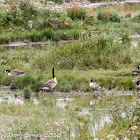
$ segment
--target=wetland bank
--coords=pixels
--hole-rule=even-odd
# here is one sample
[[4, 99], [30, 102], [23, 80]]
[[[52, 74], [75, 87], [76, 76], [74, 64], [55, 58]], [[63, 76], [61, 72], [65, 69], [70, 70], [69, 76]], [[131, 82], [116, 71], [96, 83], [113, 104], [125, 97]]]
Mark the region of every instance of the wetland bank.
[[[71, 139], [82, 139], [86, 140], [95, 139], [113, 140], [140, 139], [140, 110], [140, 96], [135, 87], [136, 83], [132, 80], [140, 75], [132, 75], [131, 71], [137, 68], [140, 63], [140, 41], [139, 37], [140, 31], [140, 14], [139, 3], [135, 4], [120, 4], [103, 6], [96, 9], [81, 8], [75, 5], [71, 8], [60, 10], [53, 10], [46, 8], [45, 2], [41, 2], [40, 5], [45, 7], [38, 8], [35, 2], [39, 2], [36, 0], [18, 2], [15, 0], [11, 2], [7, 0], [5, 3], [1, 3], [0, 24], [0, 64], [0, 86], [0, 137], [7, 140], [16, 139]], [[53, 95], [50, 94], [50, 91], [44, 91], [40, 90], [41, 85], [48, 80], [52, 78], [52, 70], [53, 65], [55, 68], [55, 75], [58, 82], [57, 86], [53, 90]], [[22, 70], [28, 74], [16, 78], [12, 83], [12, 78], [2, 71], [7, 69], [11, 70], [16, 69]], [[95, 82], [97, 81], [101, 86], [98, 97], [94, 97], [94, 93], [89, 87], [90, 77], [93, 77]], [[17, 46], [12, 42], [25, 42]], [[64, 99], [64, 96], [70, 94], [69, 98]], [[60, 42], [70, 42], [65, 44]], [[4, 45], [10, 43], [10, 45]], [[31, 44], [36, 44], [35, 46]]]

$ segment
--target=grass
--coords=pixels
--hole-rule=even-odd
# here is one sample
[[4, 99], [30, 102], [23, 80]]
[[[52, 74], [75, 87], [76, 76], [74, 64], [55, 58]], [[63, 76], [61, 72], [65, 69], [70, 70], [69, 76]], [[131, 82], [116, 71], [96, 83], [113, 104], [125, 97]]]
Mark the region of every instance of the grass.
[[[139, 124], [139, 120], [140, 122], [138, 115], [139, 117], [139, 110], [138, 112], [139, 104], [138, 106], [137, 101], [140, 99], [134, 99], [136, 100], [132, 103], [130, 103], [130, 102], [125, 105], [123, 103], [119, 105], [118, 106], [118, 101], [113, 103], [115, 105], [117, 110], [113, 113], [115, 113], [113, 116], [113, 124], [112, 122], [111, 126], [107, 125], [99, 132], [97, 136], [100, 140], [100, 138], [106, 139], [110, 138], [117, 139], [117, 138], [122, 139], [122, 138], [129, 139], [133, 139], [135, 137], [137, 140], [139, 137], [139, 128], [140, 130]], [[124, 117], [120, 115], [122, 111], [117, 111], [121, 108], [127, 112], [125, 115], [127, 116], [125, 117]], [[125, 106], [130, 106], [132, 105], [136, 105], [136, 108], [134, 109], [133, 110], [131, 106], [129, 109]], [[131, 101], [128, 96], [126, 99], [127, 100]], [[129, 117], [132, 115], [133, 113], [133, 117]]]
[[[117, 42], [114, 42], [112, 37], [106, 37], [102, 35], [98, 38], [94, 38], [93, 42], [92, 40], [63, 45], [49, 46], [47, 47], [45, 46], [40, 49], [40, 47], [36, 48], [32, 47], [28, 47], [10, 48], [1, 47], [0, 52], [1, 65], [0, 67], [1, 71], [0, 75], [1, 79], [0, 84], [3, 85], [11, 85], [12, 90], [12, 88], [23, 89], [28, 86], [29, 86], [31, 90], [38, 92], [40, 87], [44, 83], [48, 80], [52, 78], [52, 74], [51, 70], [53, 66], [55, 66], [56, 72], [56, 76], [59, 82], [55, 90], [58, 91], [67, 91], [74, 90], [89, 91], [89, 80], [92, 75], [95, 81], [98, 81], [102, 87], [109, 89], [117, 88], [121, 89], [121, 88], [129, 90], [135, 89], [135, 84], [131, 81], [135, 78], [131, 75], [131, 71], [136, 68], [139, 63], [139, 58], [138, 60], [139, 52], [139, 46], [135, 49], [131, 48], [129, 42], [125, 44]], [[6, 74], [3, 74], [2, 71], [6, 69], [19, 69], [24, 71], [28, 74], [26, 75], [15, 79], [15, 85], [13, 88], [11, 84], [12, 79]]]
[[[130, 108], [130, 103], [135, 103], [134, 99], [130, 96], [124, 96], [113, 98], [110, 96], [106, 98], [100, 100], [96, 99], [96, 100], [91, 96], [83, 96], [71, 95], [71, 98], [77, 99], [75, 101], [67, 102], [57, 100], [58, 96], [56, 95], [51, 96], [49, 95], [43, 95], [41, 92], [42, 96], [37, 97], [39, 104], [34, 104], [32, 98], [29, 100], [25, 100], [23, 105], [11, 103], [9, 105], [5, 102], [0, 103], [0, 115], [1, 113], [0, 123], [2, 127], [0, 129], [1, 133], [7, 132], [9, 134], [21, 134], [22, 138], [30, 134], [36, 134], [32, 138], [36, 137], [37, 134], [41, 134], [37, 138], [46, 138], [47, 134], [45, 133], [53, 133], [53, 135], [60, 135], [61, 139], [70, 138], [80, 139], [82, 138], [87, 139], [96, 138], [91, 130], [92, 126], [98, 122], [98, 124], [104, 115], [109, 114], [109, 116], [113, 116], [112, 120], [117, 117], [119, 117], [117, 122], [114, 120], [110, 127], [101, 128], [97, 130], [96, 134], [99, 134], [98, 138], [102, 138], [107, 139], [107, 134], [110, 134], [110, 129], [114, 130], [116, 133], [114, 134], [118, 137], [120, 128], [127, 130], [128, 126], [131, 121], [127, 118], [122, 118], [116, 114], [118, 108], [121, 114], [122, 107], [121, 109], [120, 104], [121, 103], [125, 109], [126, 115], [130, 113], [135, 113], [136, 108], [132, 105]], [[86, 111], [90, 110], [93, 112], [86, 114], [82, 111], [85, 107]], [[101, 111], [99, 109], [111, 109], [111, 112]], [[124, 133], [125, 135], [120, 135], [119, 138], [123, 138], [127, 136], [123, 130], [122, 134]], [[64, 110], [59, 104], [64, 102], [65, 106]], [[102, 132], [108, 131], [104, 135], [100, 135], [100, 130]], [[118, 123], [120, 119], [125, 119], [128, 121], [125, 121]], [[113, 102], [116, 104], [112, 106], [109, 105]], [[133, 134], [133, 138], [137, 136], [137, 134]], [[92, 106], [88, 103], [93, 101]], [[126, 112], [130, 109], [131, 107], [131, 112]], [[50, 139], [54, 139], [52, 136]], [[123, 103], [120, 101], [123, 100]], [[114, 125], [116, 126], [114, 129]], [[137, 96], [134, 97], [137, 98]], [[96, 112], [96, 114], [93, 113]], [[135, 125], [137, 124], [132, 124]]]
[[[32, 42], [41, 41], [45, 41], [50, 40], [56, 42], [62, 40], [76, 40], [85, 38], [90, 37], [93, 32], [97, 31], [102, 33], [104, 31], [107, 36], [113, 33], [115, 37], [123, 38], [122, 32], [126, 32], [127, 36], [140, 32], [139, 26], [139, 11], [132, 16], [133, 13], [124, 13], [115, 7], [113, 8], [106, 8], [98, 9], [95, 11], [82, 8], [76, 6], [67, 9], [63, 11], [53, 10], [49, 9], [45, 10], [42, 8], [40, 9], [34, 6], [28, 1], [22, 2], [24, 1], [17, 2], [15, 1], [8, 6], [8, 10], [3, 7], [0, 12], [0, 29], [1, 33], [0, 38], [0, 44], [4, 44], [9, 43], [15, 41], [34, 41]], [[110, 27], [112, 28], [108, 28], [108, 24]]]
[[[136, 77], [131, 75], [131, 71], [135, 69], [139, 63], [140, 49], [140, 41], [136, 40], [138, 44], [136, 48], [132, 44], [133, 40], [129, 39], [129, 34], [140, 34], [139, 17], [139, 13], [136, 13], [132, 19], [132, 13], [128, 13], [123, 15], [117, 10], [108, 9], [91, 11], [76, 7], [71, 8], [64, 11], [38, 9], [29, 2], [22, 1], [16, 5], [12, 3], [7, 10], [4, 6], [0, 12], [0, 44], [9, 43], [15, 41], [23, 41], [28, 42], [32, 41], [57, 42], [63, 40], [78, 40], [74, 43], [66, 44], [46, 45], [33, 47], [32, 46], [22, 47], [6, 47], [0, 46], [0, 86], [9, 86], [11, 90], [1, 90], [0, 105], [0, 135], [6, 132], [9, 134], [22, 134], [15, 137], [24, 139], [27, 134], [30, 139], [38, 138], [46, 139], [46, 135], [54, 135], [49, 139], [58, 139], [59, 135], [61, 139], [95, 139], [93, 138], [106, 139], [117, 138], [122, 139], [126, 138], [131, 139], [139, 136], [139, 118], [135, 119], [139, 114], [139, 95], [127, 96], [117, 96], [115, 88], [123, 93], [136, 93], [135, 87], [136, 83], [131, 82]], [[41, 85], [52, 78], [52, 67], [55, 66], [55, 73], [58, 83], [53, 91], [63, 92], [78, 91], [84, 95], [82, 96], [76, 94], [69, 97], [77, 100], [71, 102], [61, 102], [56, 98], [64, 98], [57, 95], [51, 96], [40, 90]], [[98, 99], [93, 98], [92, 92], [89, 86], [91, 75], [95, 81], [99, 82], [102, 88], [101, 91], [102, 96]], [[20, 69], [27, 73], [27, 75], [15, 78], [15, 83], [12, 83], [12, 78], [2, 71], [8, 69]], [[92, 129], [99, 124], [106, 115], [112, 116], [110, 124], [104, 123], [104, 126], [96, 132], [96, 136], [94, 136]], [[6, 99], [13, 96], [25, 102], [22, 106], [20, 103], [8, 103]], [[122, 112], [125, 112], [126, 117], [122, 117]], [[34, 103], [37, 98], [38, 104]], [[88, 111], [87, 115], [83, 110]], [[85, 96], [86, 91], [89, 95]], [[18, 1], [11, 1], [16, 3]], [[103, 96], [106, 94], [110, 96]], [[110, 90], [107, 94], [106, 91]], [[3, 139], [9, 139], [7, 137]]]

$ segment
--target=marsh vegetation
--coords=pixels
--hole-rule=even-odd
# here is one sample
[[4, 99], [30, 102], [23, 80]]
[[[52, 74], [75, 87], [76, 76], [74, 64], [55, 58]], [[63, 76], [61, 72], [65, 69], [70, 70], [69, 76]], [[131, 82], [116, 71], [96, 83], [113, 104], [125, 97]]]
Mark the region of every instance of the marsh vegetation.
[[[8, 135], [17, 134], [15, 138], [25, 139], [29, 138], [36, 139], [45, 139], [49, 137], [51, 139], [91, 139], [95, 138], [104, 139], [110, 139], [111, 137], [120, 139], [124, 139], [126, 138], [130, 139], [135, 137], [138, 138], [139, 136], [139, 95], [124, 95], [128, 92], [123, 91], [122, 95], [116, 91], [111, 93], [107, 97], [108, 93], [103, 94], [100, 98], [93, 98], [93, 94], [91, 93], [86, 96], [85, 93], [80, 95], [78, 94], [72, 93], [68, 100], [63, 100], [63, 97], [65, 94], [58, 95], [57, 93], [52, 96], [48, 94], [49, 95], [45, 95], [42, 91], [37, 98], [33, 92], [32, 94], [32, 99], [28, 100], [23, 99], [23, 91], [17, 91], [12, 92], [7, 89], [1, 88], [0, 105], [0, 114], [1, 112], [0, 123], [1, 127], [0, 130], [2, 138], [8, 138]], [[14, 97], [15, 92], [18, 97]], [[5, 132], [8, 134], [3, 133]]]
[[[23, 138], [28, 137], [34, 139], [48, 139], [46, 136], [52, 139], [83, 139], [87, 140], [94, 139], [137, 139], [140, 137], [139, 132], [140, 110], [139, 112], [140, 98], [138, 92], [135, 87], [136, 83], [131, 81], [137, 76], [133, 76], [131, 71], [137, 68], [140, 63], [140, 39], [134, 37], [140, 35], [140, 14], [139, 3], [135, 4], [125, 4], [107, 5], [93, 9], [83, 8], [76, 5], [71, 7], [59, 10], [53, 10], [52, 7], [47, 5], [47, 1], [39, 1], [35, 0], [27, 1], [7, 1], [1, 4], [0, 15], [0, 66], [0, 83], [1, 87], [0, 92], [0, 135], [6, 133], [11, 135], [16, 134], [16, 138]], [[53, 65], [55, 68], [55, 75], [58, 82], [57, 86], [53, 89], [53, 93], [52, 97], [49, 90], [48, 92], [40, 90], [41, 85], [48, 80], [52, 78], [52, 70]], [[95, 99], [93, 91], [89, 87], [90, 77], [93, 77], [95, 82], [97, 81], [101, 86], [99, 97]], [[22, 70], [27, 74], [20, 77], [16, 77], [14, 81], [7, 74], [2, 71], [17, 69]], [[15, 42], [24, 42], [30, 44], [26, 46], [9, 46], [4, 44]], [[31, 42], [40, 42], [41, 45], [31, 46]], [[63, 99], [66, 93], [70, 95], [69, 100]], [[63, 41], [72, 43], [61, 44]], [[7, 138], [4, 134], [2, 137]], [[37, 6], [41, 3], [41, 7]]]
[[[71, 8], [64, 9], [60, 10], [52, 10], [52, 7], [39, 8], [28, 1], [24, 1], [20, 1], [10, 2], [7, 4], [2, 4], [1, 8], [0, 17], [0, 32], [1, 30], [0, 38], [0, 44], [4, 44], [9, 43], [15, 41], [23, 41], [27, 42], [31, 41], [35, 42], [37, 41], [41, 41], [45, 42], [49, 40], [57, 42], [61, 40], [69, 40], [88, 39], [94, 35], [103, 34], [107, 36], [112, 35], [114, 39], [121, 38], [123, 42], [128, 41], [128, 36], [132, 34], [139, 34], [140, 27], [139, 26], [140, 18], [139, 7], [137, 3], [133, 5], [126, 5], [106, 6], [102, 8], [95, 9], [89, 8], [85, 9], [75, 5]], [[134, 9], [131, 11], [130, 9]]]

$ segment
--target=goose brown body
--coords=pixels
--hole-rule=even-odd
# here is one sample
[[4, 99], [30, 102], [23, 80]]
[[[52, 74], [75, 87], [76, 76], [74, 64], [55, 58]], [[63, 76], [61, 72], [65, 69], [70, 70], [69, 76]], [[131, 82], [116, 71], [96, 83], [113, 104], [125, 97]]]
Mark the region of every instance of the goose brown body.
[[91, 84], [89, 85], [91, 89], [96, 90], [100, 87], [99, 83], [95, 82], [91, 82], [93, 83], [89, 83]]
[[9, 70], [6, 70], [3, 72], [7, 72], [8, 71], [8, 75], [12, 77], [15, 77], [25, 75], [25, 72], [22, 71], [17, 69], [15, 69], [11, 71]]
[[20, 70], [14, 69], [16, 70], [12, 70], [10, 73], [10, 76], [14, 77], [18, 76], [25, 75], [25, 72], [24, 72]]
[[57, 81], [55, 76], [53, 79], [49, 80], [45, 83], [42, 85], [41, 89], [52, 89], [57, 85]]
[[93, 81], [93, 77], [91, 77], [91, 81], [89, 85], [90, 88], [94, 90], [97, 90], [101, 88], [99, 84], [100, 83], [94, 82]]
[[57, 80], [54, 74], [54, 66], [52, 69], [52, 73], [53, 77], [50, 81], [49, 79], [46, 83], [44, 83], [40, 89], [53, 89], [57, 84]]
[[140, 69], [136, 69], [132, 71], [132, 74], [139, 74], [140, 73]]

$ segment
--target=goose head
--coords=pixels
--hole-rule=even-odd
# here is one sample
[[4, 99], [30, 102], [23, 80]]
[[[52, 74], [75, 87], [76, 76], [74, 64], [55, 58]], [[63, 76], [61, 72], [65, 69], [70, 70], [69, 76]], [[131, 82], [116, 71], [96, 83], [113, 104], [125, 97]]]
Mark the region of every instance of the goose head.
[[7, 73], [6, 72], [10, 73], [10, 70], [4, 70], [3, 73]]
[[137, 81], [137, 86], [139, 86], [140, 85], [140, 81]]
[[93, 77], [91, 77], [90, 80], [90, 82], [93, 82]]
[[140, 69], [140, 63], [138, 66], [138, 69]]

